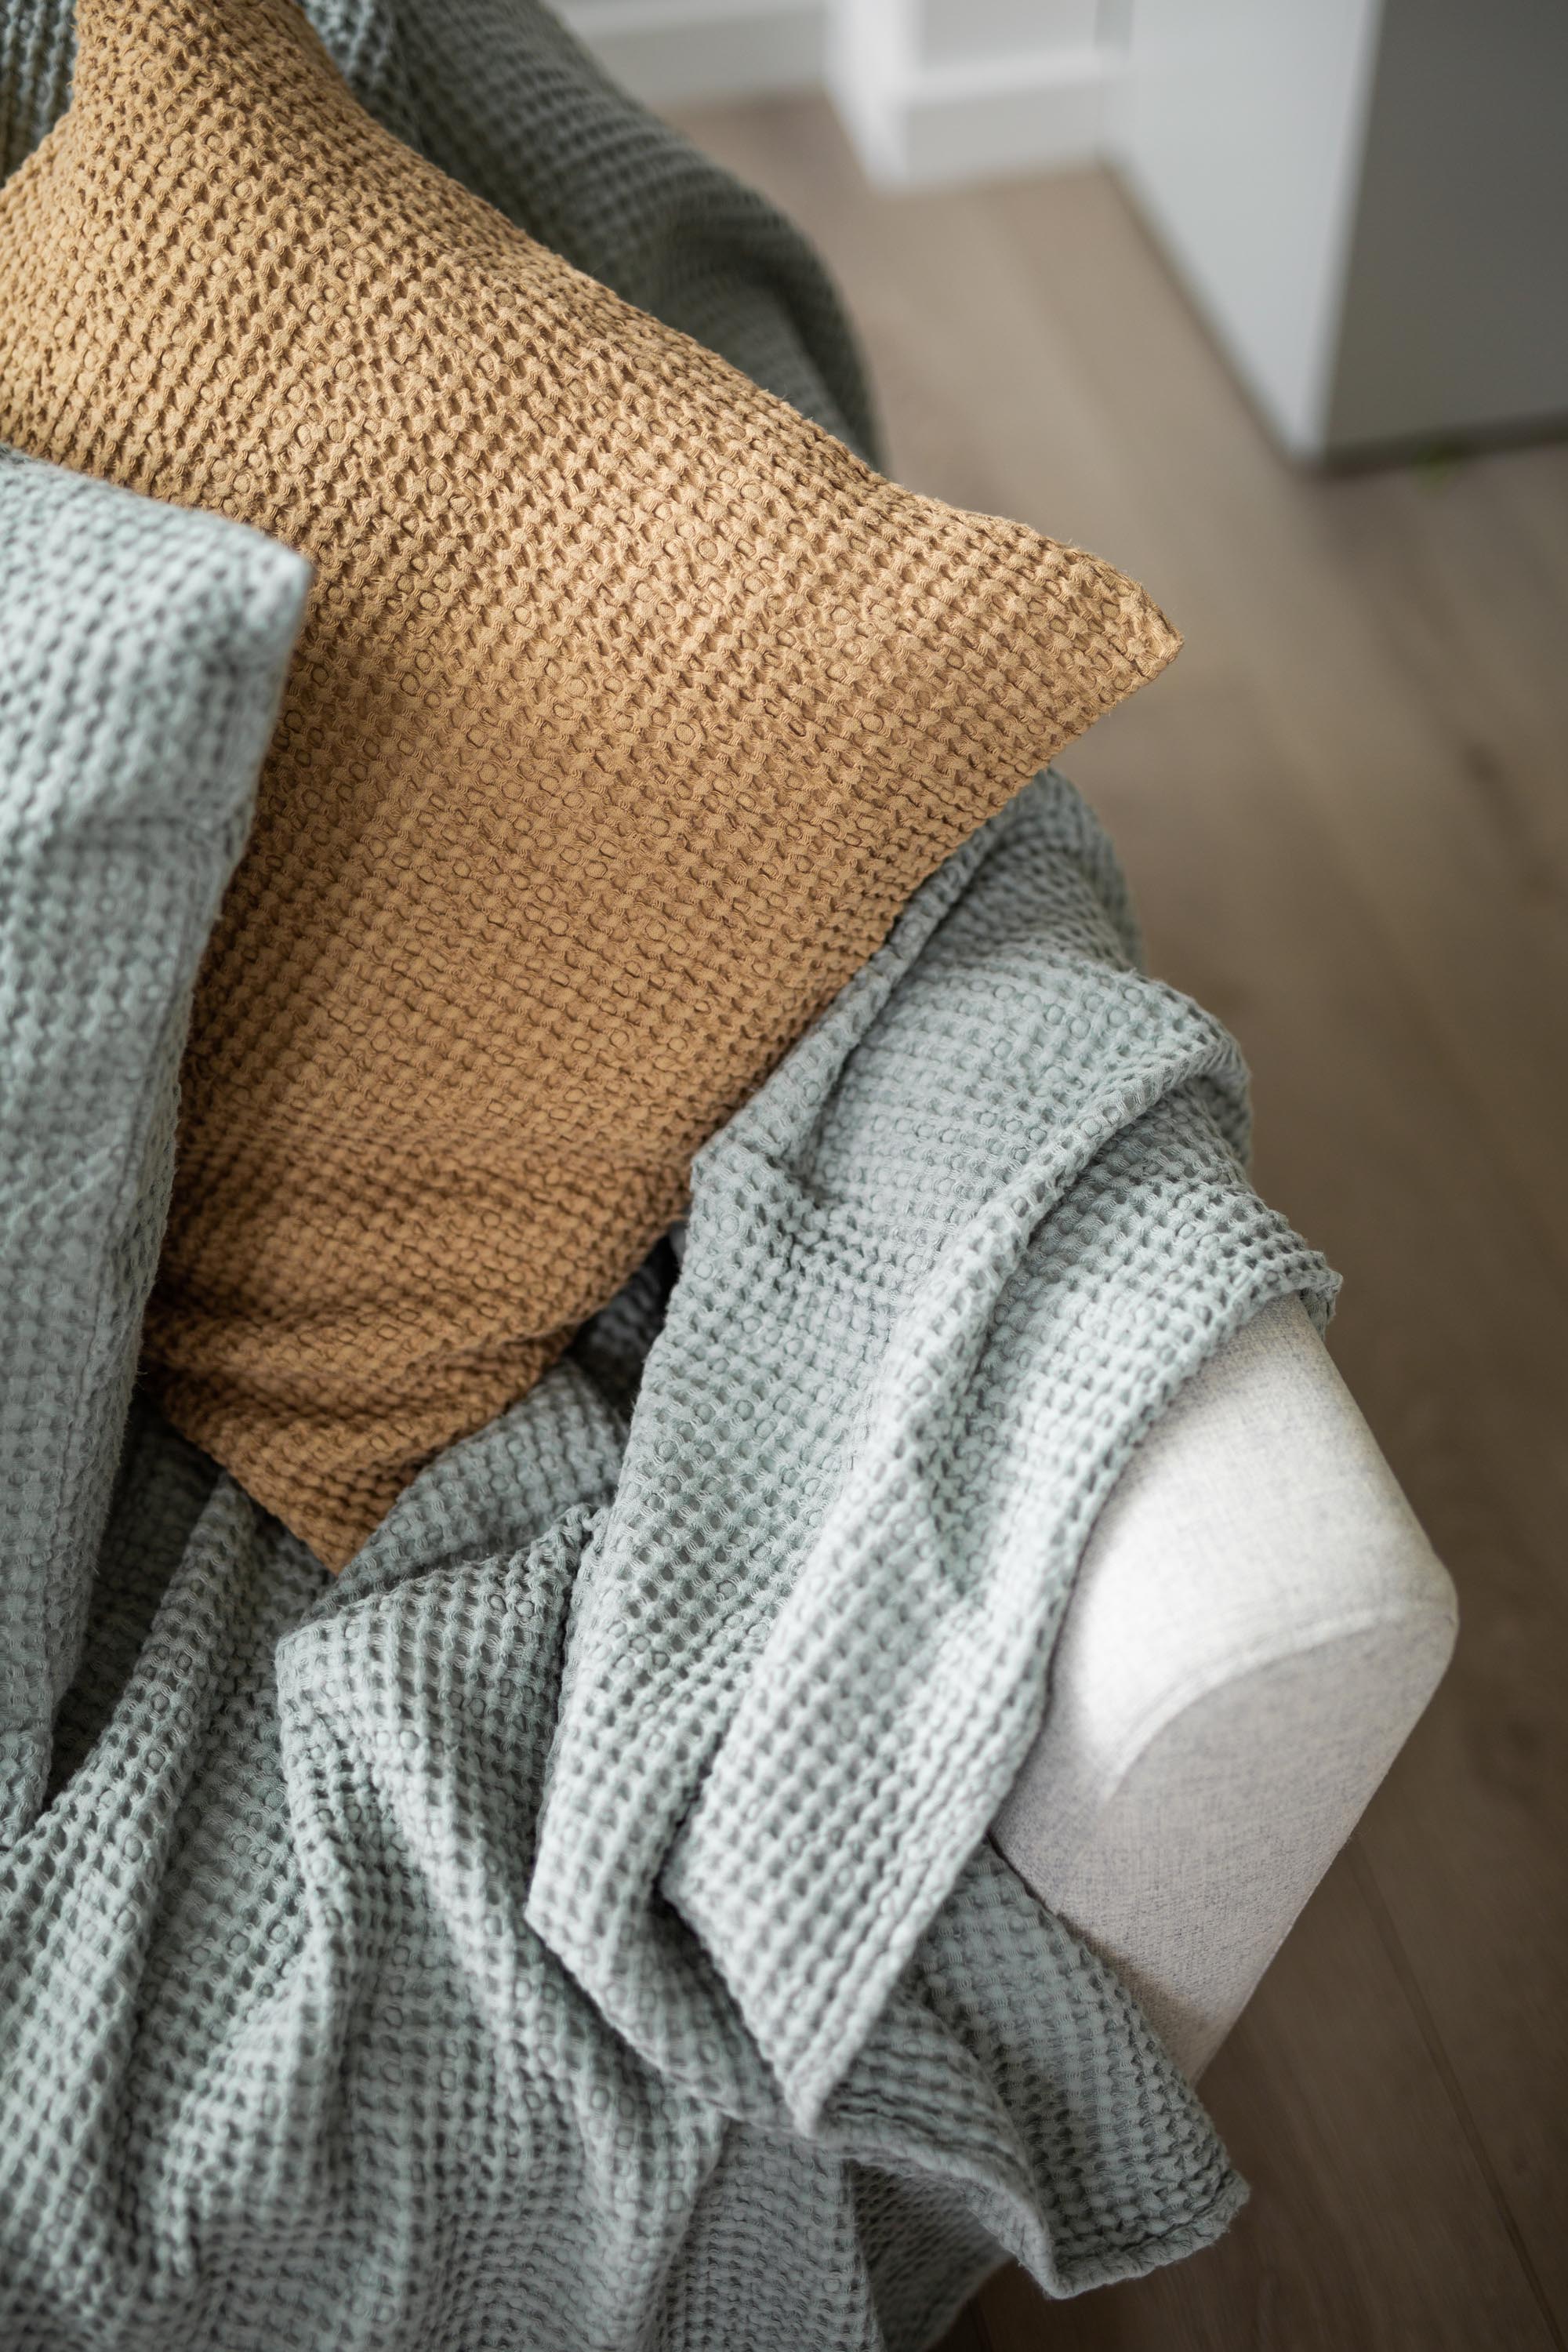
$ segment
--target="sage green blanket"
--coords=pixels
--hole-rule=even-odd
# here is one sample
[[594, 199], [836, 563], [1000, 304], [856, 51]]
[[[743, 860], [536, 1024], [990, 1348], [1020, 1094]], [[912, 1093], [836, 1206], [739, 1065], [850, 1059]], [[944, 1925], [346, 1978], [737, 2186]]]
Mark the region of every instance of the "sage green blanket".
[[[238, 843], [305, 583], [294, 559], [237, 529], [10, 458], [0, 467], [0, 1046], [4, 1047], [0, 1548], [8, 1844], [0, 1872], [0, 2341], [21, 2351], [829, 2352], [924, 2345], [1005, 2252], [1059, 2294], [1170, 2261], [1221, 2230], [1241, 2194], [1198, 2105], [1111, 1974], [1011, 1875], [984, 1835], [1041, 1715], [1049, 1653], [1091, 1520], [1142, 1433], [1194, 1367], [1265, 1300], [1296, 1291], [1326, 1310], [1332, 1280], [1246, 1182], [1244, 1079], [1231, 1041], [1193, 1004], [1141, 975], [1115, 863], [1070, 786], [1045, 777], [927, 885], [884, 949], [699, 1161], [680, 1265], [668, 1244], [521, 1406], [431, 1466], [339, 1580], [126, 1394], [166, 1182], [179, 1037], [205, 924]], [[863, 442], [871, 428], [850, 345], [820, 271], [782, 222], [617, 97], [528, 0], [315, 0], [311, 11], [369, 103], [540, 234]], [[64, 100], [68, 19], [59, 0], [0, 4], [0, 135], [13, 164]]]

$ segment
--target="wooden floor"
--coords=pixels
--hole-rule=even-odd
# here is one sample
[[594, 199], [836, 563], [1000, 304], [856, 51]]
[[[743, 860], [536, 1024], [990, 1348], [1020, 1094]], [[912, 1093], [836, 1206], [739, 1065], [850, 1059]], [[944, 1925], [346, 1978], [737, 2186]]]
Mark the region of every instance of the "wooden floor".
[[1255, 1069], [1258, 1181], [1346, 1276], [1333, 1352], [1461, 1591], [1461, 1645], [1440, 1696], [1205, 2081], [1205, 2095], [1255, 2198], [1222, 2246], [1150, 2281], [1051, 2307], [1016, 2273], [995, 2279], [952, 2338], [949, 2352], [1536, 2352], [1568, 2336], [1568, 448], [1550, 447], [1333, 480], [1302, 478], [1278, 458], [1112, 183], [1092, 173], [956, 194], [869, 194], [820, 104], [794, 100], [689, 117], [698, 139], [784, 204], [825, 249], [862, 325], [900, 479], [1086, 543], [1145, 581], [1188, 636], [1175, 670], [1075, 747], [1066, 764], [1111, 827], [1137, 891], [1155, 968], [1230, 1022]]

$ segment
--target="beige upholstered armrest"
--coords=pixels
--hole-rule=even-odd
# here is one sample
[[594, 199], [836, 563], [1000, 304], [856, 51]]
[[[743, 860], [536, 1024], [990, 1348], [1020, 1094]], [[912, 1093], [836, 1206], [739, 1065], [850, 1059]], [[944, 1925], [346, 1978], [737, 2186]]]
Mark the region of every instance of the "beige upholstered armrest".
[[1432, 1694], [1452, 1651], [1454, 1591], [1299, 1302], [1273, 1306], [1220, 1351], [1145, 1440], [1102, 1514], [1088, 1549], [1057, 1654], [1045, 1725], [993, 1829], [996, 1844], [1034, 1890], [1120, 1968], [1178, 2060], [1194, 2078], [1217, 2048], [1309, 1895], [1346, 1838]]

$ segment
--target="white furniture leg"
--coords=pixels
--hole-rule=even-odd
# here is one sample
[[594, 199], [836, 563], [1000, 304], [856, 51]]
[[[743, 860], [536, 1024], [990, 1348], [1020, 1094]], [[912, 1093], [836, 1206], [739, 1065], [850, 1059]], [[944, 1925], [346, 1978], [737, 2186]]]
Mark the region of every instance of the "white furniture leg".
[[1453, 1590], [1299, 1301], [1268, 1308], [1197, 1375], [1138, 1450], [1093, 1532], [1057, 1651], [1045, 1724], [994, 1827], [994, 1842], [1031, 1888], [1119, 1969], [1178, 2062], [1194, 2079], [1215, 2051], [1430, 1698], [1449, 1658], [1457, 1623]]

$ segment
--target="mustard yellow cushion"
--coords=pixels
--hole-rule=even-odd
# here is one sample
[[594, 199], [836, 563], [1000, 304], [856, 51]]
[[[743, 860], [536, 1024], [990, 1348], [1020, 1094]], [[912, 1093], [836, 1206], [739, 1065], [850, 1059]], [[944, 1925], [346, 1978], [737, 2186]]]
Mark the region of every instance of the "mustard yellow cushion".
[[1138, 587], [1079, 551], [906, 493], [718, 359], [570, 268], [370, 121], [288, 0], [80, 0], [73, 106], [0, 196], [0, 437], [72, 467], [255, 524], [312, 558], [316, 581], [247, 850], [197, 987], [172, 1216], [146, 1337], [156, 1383], [174, 1421], [332, 1564], [346, 1559], [425, 1459], [522, 1394], [680, 1207], [690, 1157], [872, 950], [919, 883], [1065, 741], [1167, 661], [1178, 640]]

